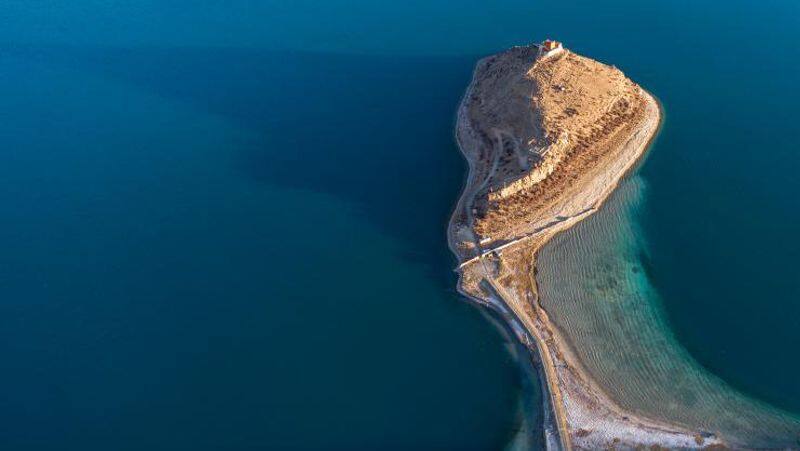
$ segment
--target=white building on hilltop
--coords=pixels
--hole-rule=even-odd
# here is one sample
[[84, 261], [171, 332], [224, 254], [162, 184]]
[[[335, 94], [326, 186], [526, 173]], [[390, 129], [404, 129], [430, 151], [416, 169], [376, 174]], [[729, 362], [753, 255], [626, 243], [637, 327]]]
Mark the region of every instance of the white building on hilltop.
[[548, 57], [556, 54], [562, 52], [564, 50], [561, 42], [555, 41], [549, 39], [542, 42], [539, 47], [539, 57]]

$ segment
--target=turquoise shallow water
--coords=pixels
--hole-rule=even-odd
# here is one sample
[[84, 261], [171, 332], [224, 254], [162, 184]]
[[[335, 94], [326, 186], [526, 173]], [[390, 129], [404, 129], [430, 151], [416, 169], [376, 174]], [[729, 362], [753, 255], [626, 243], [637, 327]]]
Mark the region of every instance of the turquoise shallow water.
[[577, 51], [617, 65], [663, 100], [668, 116], [664, 132], [639, 175], [646, 189], [633, 215], [617, 215], [621, 239], [590, 240], [607, 253], [647, 243], [631, 260], [642, 272], [632, 280], [647, 293], [638, 299], [683, 362], [697, 363], [680, 369], [712, 375], [742, 393], [797, 414], [800, 410], [796, 349], [800, 342], [797, 272], [797, 153], [798, 5], [795, 1], [522, 1], [299, 2], [28, 1], [9, 1], [0, 4], [1, 154], [0, 299], [2, 380], [0, 447], [7, 449], [167, 449], [293, 447], [306, 449], [387, 447], [498, 448], [520, 427], [516, 410], [521, 387], [531, 387], [504, 349], [503, 337], [474, 309], [458, 301], [443, 229], [465, 169], [452, 142], [453, 112], [477, 58], [513, 45], [555, 36]]
[[[587, 371], [602, 389], [624, 409], [653, 418], [704, 432], [720, 434], [733, 447], [796, 447], [800, 442], [800, 418], [767, 405], [742, 393], [698, 364], [676, 339], [665, 314], [665, 300], [651, 281], [656, 270], [650, 263], [652, 249], [640, 224], [650, 187], [642, 176], [637, 175], [625, 181], [600, 212], [558, 236], [540, 251], [538, 280], [543, 305]], [[698, 327], [714, 327], [711, 318], [694, 318]]]

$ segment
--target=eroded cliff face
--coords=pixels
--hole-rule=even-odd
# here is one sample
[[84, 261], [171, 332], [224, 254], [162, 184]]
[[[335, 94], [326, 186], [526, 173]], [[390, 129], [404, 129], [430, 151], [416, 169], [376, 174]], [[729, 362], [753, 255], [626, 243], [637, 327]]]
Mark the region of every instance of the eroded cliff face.
[[636, 116], [643, 113], [644, 92], [617, 69], [565, 50], [543, 58], [535, 47], [519, 47], [485, 60], [478, 66], [466, 114], [473, 135], [480, 143], [477, 157], [485, 170], [484, 183], [475, 194], [475, 213], [474, 230], [484, 242], [512, 239], [525, 231], [516, 226], [528, 221], [568, 188], [572, 181], [608, 154], [608, 150], [619, 146], [618, 138], [629, 133]]

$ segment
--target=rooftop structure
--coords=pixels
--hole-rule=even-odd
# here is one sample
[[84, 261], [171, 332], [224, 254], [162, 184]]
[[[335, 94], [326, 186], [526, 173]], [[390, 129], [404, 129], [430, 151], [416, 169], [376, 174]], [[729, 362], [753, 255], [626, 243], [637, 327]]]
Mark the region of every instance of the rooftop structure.
[[562, 48], [562, 44], [560, 42], [548, 39], [543, 42], [541, 46], [544, 50], [548, 51], [555, 50], [555, 49]]
[[539, 47], [539, 51], [541, 56], [549, 56], [557, 53], [563, 50], [562, 42], [557, 41], [548, 39], [548, 40], [543, 41]]

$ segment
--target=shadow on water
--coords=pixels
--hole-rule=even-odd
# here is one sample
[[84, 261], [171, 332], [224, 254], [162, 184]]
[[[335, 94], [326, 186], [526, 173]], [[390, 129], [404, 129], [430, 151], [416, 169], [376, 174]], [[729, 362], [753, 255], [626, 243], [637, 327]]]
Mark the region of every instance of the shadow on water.
[[169, 99], [181, 101], [223, 117], [263, 138], [263, 142], [236, 151], [237, 170], [258, 182], [282, 188], [305, 190], [334, 195], [353, 203], [357, 212], [383, 231], [403, 241], [403, 259], [424, 267], [436, 283], [451, 289], [455, 280], [449, 275], [453, 260], [446, 248], [445, 225], [459, 191], [465, 167], [452, 139], [453, 116], [457, 105], [477, 57], [410, 57], [308, 53], [279, 53], [229, 49], [32, 49], [26, 49], [23, 56], [45, 58], [49, 61], [86, 65]]

